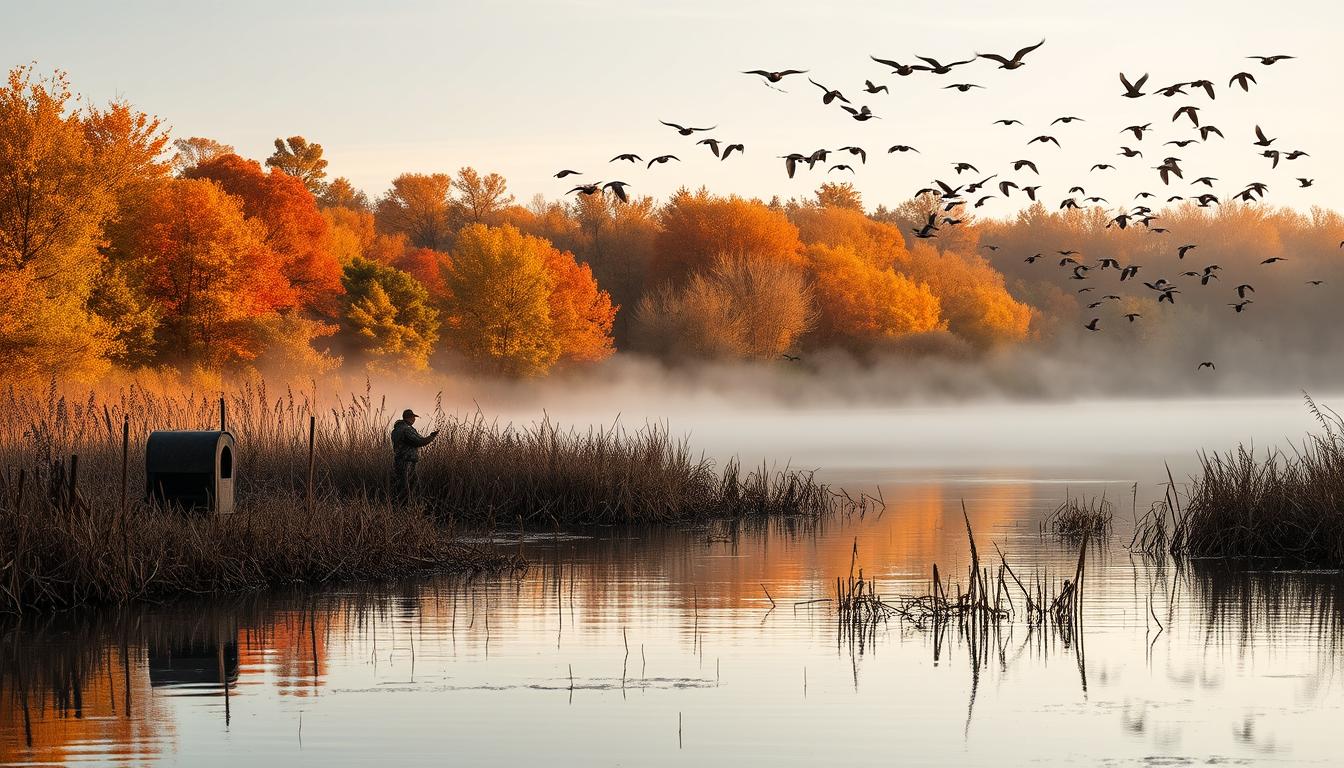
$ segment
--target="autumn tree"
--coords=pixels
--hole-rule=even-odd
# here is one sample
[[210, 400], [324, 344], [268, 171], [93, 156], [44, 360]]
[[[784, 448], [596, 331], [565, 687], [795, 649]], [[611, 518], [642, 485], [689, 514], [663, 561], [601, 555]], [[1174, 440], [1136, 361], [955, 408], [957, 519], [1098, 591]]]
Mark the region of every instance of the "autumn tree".
[[377, 220], [380, 230], [393, 234], [404, 235], [411, 246], [446, 251], [452, 244], [453, 227], [452, 178], [446, 174], [403, 174], [393, 179], [391, 189], [377, 202]]
[[489, 369], [510, 375], [530, 376], [544, 373], [562, 359], [591, 360], [606, 356], [611, 348], [609, 334], [614, 311], [606, 294], [598, 289], [589, 271], [576, 264], [572, 255], [556, 250], [548, 241], [524, 234], [510, 224], [495, 228], [473, 223], [458, 233], [455, 247], [443, 269], [449, 319], [447, 334], [457, 352]]
[[642, 300], [636, 314], [636, 337], [645, 350], [677, 362], [696, 358], [773, 360], [791, 348], [814, 323], [813, 295], [800, 270], [778, 260], [739, 255], [718, 257], [709, 269], [692, 274], [682, 285], [665, 284]]
[[652, 279], [680, 281], [695, 272], [710, 268], [720, 256], [739, 256], [776, 261], [797, 267], [803, 266], [802, 247], [797, 229], [781, 212], [772, 210], [761, 203], [734, 197], [711, 197], [705, 189], [692, 193], [683, 189], [675, 193], [660, 213], [662, 229], [656, 240], [652, 271]]
[[980, 256], [952, 251], [939, 251], [930, 245], [920, 245], [913, 248], [909, 276], [926, 284], [939, 299], [948, 330], [979, 347], [990, 347], [1001, 343], [1021, 341], [1027, 337], [1033, 313], [1030, 306], [1014, 298], [1005, 287], [1002, 275]]
[[175, 140], [171, 143], [176, 153], [172, 160], [172, 169], [175, 175], [182, 175], [193, 168], [222, 156], [235, 154], [235, 148], [231, 145], [225, 144], [213, 139], [201, 137], [190, 137]]
[[254, 359], [263, 351], [257, 321], [295, 303], [294, 291], [284, 276], [279, 256], [265, 244], [262, 224], [245, 216], [239, 201], [209, 180], [173, 179], [160, 184], [139, 207], [129, 213], [130, 251], [137, 255], [137, 272], [142, 276], [144, 289], [162, 315], [155, 337], [160, 361], [198, 364], [211, 369]]
[[326, 316], [333, 316], [338, 310], [338, 297], [341, 290], [341, 263], [332, 255], [329, 245], [329, 224], [317, 208], [315, 199], [300, 179], [277, 170], [266, 174], [256, 162], [233, 155], [223, 155], [187, 171], [186, 177], [210, 179], [221, 185], [224, 190], [242, 200], [244, 213], [262, 223], [265, 244], [279, 255], [285, 277], [296, 290], [299, 306]]
[[329, 162], [323, 158], [323, 149], [320, 144], [310, 143], [302, 136], [294, 136], [287, 139], [276, 138], [274, 142], [275, 150], [266, 161], [267, 166], [299, 179], [314, 196], [323, 192], [325, 186], [326, 168]]
[[496, 224], [503, 209], [514, 201], [513, 196], [507, 193], [507, 186], [504, 177], [496, 173], [490, 173], [484, 176], [471, 167], [463, 167], [452, 181], [452, 189], [457, 192], [456, 204], [461, 222], [467, 224], [477, 223]]
[[817, 302], [821, 309], [815, 340], [820, 346], [833, 345], [862, 349], [911, 334], [941, 329], [940, 302], [925, 283], [917, 283], [889, 266], [880, 266], [858, 254], [851, 245], [834, 247], [815, 243], [808, 248]]
[[840, 183], [823, 183], [815, 193], [817, 205], [823, 208], [845, 208], [863, 213], [863, 206], [861, 194], [848, 182]]
[[74, 108], [75, 98], [63, 73], [47, 78], [35, 76], [31, 66], [12, 69], [0, 94], [0, 361], [9, 377], [62, 374], [88, 374], [99, 370], [116, 347], [115, 328], [89, 309], [92, 290], [104, 267], [103, 228], [126, 198], [126, 192], [164, 169], [154, 160], [167, 142], [158, 121], [121, 103], [81, 111]]
[[324, 185], [317, 197], [320, 204], [323, 208], [344, 208], [357, 211], [366, 211], [371, 212], [373, 208], [366, 194], [354, 186], [350, 180], [344, 177], [339, 177]]
[[355, 352], [375, 369], [394, 373], [409, 370], [424, 370], [439, 335], [439, 312], [432, 306], [427, 290], [410, 275], [392, 267], [358, 257], [344, 269], [342, 280], [345, 291], [343, 321], [345, 338]]

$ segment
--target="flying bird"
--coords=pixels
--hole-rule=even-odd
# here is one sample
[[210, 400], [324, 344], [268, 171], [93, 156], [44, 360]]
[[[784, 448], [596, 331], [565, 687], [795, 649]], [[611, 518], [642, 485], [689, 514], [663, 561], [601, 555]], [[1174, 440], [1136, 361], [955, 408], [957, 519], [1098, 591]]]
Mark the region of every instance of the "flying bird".
[[1036, 194], [1040, 188], [1039, 184], [1034, 186], [1025, 186], [1021, 188], [1023, 192], [1027, 194], [1028, 198], [1033, 201], [1037, 201]]
[[555, 174], [553, 178], [562, 179], [570, 175], [580, 175], [581, 172], [569, 169], [564, 169]]
[[655, 164], [664, 164], [672, 160], [680, 161], [677, 156], [668, 154], [655, 157], [650, 160], [645, 168], [650, 168]]
[[1249, 284], [1239, 284], [1235, 289], [1239, 299], [1244, 299], [1247, 292], [1253, 293], [1255, 290], [1253, 286]]
[[854, 174], [854, 170], [851, 165], [843, 164], [837, 164], [832, 166], [828, 169], [828, 173], [833, 172], [839, 170], [846, 170]]
[[1013, 167], [1014, 171], [1019, 171], [1024, 167], [1030, 168], [1033, 173], [1039, 175], [1039, 171], [1033, 161], [1023, 159], [1021, 160], [1017, 160], [1013, 162]]
[[944, 75], [949, 73], [953, 67], [959, 66], [971, 63], [976, 59], [974, 58], [968, 60], [953, 62], [947, 64], [943, 64], [932, 58], [920, 56], [915, 57], [925, 62], [929, 66], [922, 68], [933, 74]]
[[739, 154], [743, 154], [745, 151], [744, 145], [740, 143], [726, 145], [720, 157], [721, 161], [727, 159], [732, 152], [736, 150]]
[[1299, 150], [1294, 150], [1284, 155], [1283, 159], [1288, 160], [1294, 160], [1304, 156], [1310, 156], [1309, 154], [1303, 151]]
[[1197, 370], [1202, 369], [1206, 367], [1212, 370], [1216, 370], [1216, 367], [1214, 363], [1210, 361], [1204, 361], [1197, 366]]
[[1168, 98], [1178, 95], [1186, 95], [1184, 88], [1189, 84], [1185, 83], [1177, 83], [1163, 88], [1159, 88], [1156, 92]]
[[997, 54], [982, 54], [976, 53], [978, 57], [992, 60], [1000, 64], [999, 69], [1015, 70], [1025, 65], [1024, 57], [1029, 53], [1041, 47], [1045, 41], [1043, 38], [1039, 43], [1025, 47], [1017, 51], [1011, 59]]
[[1015, 119], [998, 119], [1000, 120], [995, 120], [993, 124], [1008, 126], [1017, 125], [1023, 125], [1022, 121]]
[[792, 75], [806, 73], [808, 70], [801, 70], [791, 69], [779, 71], [758, 70], [743, 71], [744, 74], [750, 74], [762, 76], [766, 82], [771, 84], [778, 83], [786, 77]]
[[597, 182], [590, 184], [581, 184], [576, 186], [567, 192], [566, 194], [570, 194], [577, 193], [587, 195], [592, 195], [597, 193], [601, 188], [601, 182]]
[[1051, 125], [1062, 123], [1067, 125], [1075, 121], [1084, 121], [1083, 118], [1072, 116], [1062, 116], [1052, 121]]
[[856, 110], [845, 104], [841, 104], [842, 108], [851, 115], [852, 118], [861, 122], [877, 118], [872, 114], [870, 109], [867, 105], [863, 105], [860, 109]]
[[837, 100], [846, 104], [851, 103], [840, 91], [831, 89], [809, 78], [809, 82], [823, 91], [822, 103], [828, 105]]
[[1129, 126], [1121, 130], [1119, 133], [1132, 132], [1139, 141], [1143, 140], [1143, 134], [1151, 129], [1151, 123], [1147, 123], [1142, 125], [1135, 125]]
[[713, 130], [718, 126], [713, 126], [706, 128], [686, 127], [673, 123], [665, 121], [660, 121], [661, 124], [674, 128], [682, 136], [690, 136], [697, 132], [704, 132]]
[[1116, 169], [1114, 165], [1102, 163], [1098, 163], [1093, 165], [1088, 171], [1099, 170]]
[[974, 88], [979, 88], [983, 89], [985, 87], [980, 85], [971, 83], [959, 83], [945, 86], [944, 89], [956, 89], [960, 92], [965, 93]]
[[1279, 55], [1263, 56], [1253, 55], [1246, 58], [1256, 60], [1257, 58], [1262, 65], [1268, 66], [1282, 60], [1291, 59], [1296, 57], [1289, 55]]
[[1306, 284], [1317, 286], [1324, 284], [1324, 280], [1317, 280], [1310, 280], [1306, 281]]
[[1119, 78], [1125, 90], [1124, 97], [1129, 98], [1138, 98], [1146, 95], [1140, 91], [1150, 76], [1146, 73], [1132, 84], [1123, 73], [1119, 73]]
[[1228, 87], [1232, 87], [1234, 84], [1240, 86], [1244, 92], [1249, 92], [1249, 83], [1257, 83], [1256, 79], [1251, 73], [1245, 72], [1240, 72], [1235, 75], [1229, 80]]
[[870, 80], [865, 80], [865, 86], [864, 91], [871, 94], [875, 94], [880, 92], [889, 94], [889, 88], [885, 85], [876, 85]]
[[610, 189], [622, 203], [628, 202], [628, 198], [624, 188], [629, 184], [622, 181], [608, 182], [601, 187], [605, 190]]
[[1261, 261], [1260, 263], [1263, 265], [1267, 265], [1276, 263], [1281, 261], [1285, 261], [1287, 259], [1284, 257], [1272, 257]]
[[1178, 258], [1182, 260], [1188, 252], [1198, 247], [1196, 244], [1186, 244], [1180, 246], [1177, 248]]
[[1299, 182], [1300, 188], [1304, 188], [1311, 187], [1314, 183], [1314, 179], [1310, 179], [1301, 177], [1298, 177], [1297, 180]]
[[1229, 303], [1228, 306], [1232, 306], [1237, 313], [1242, 313], [1247, 305], [1254, 302], [1251, 300], [1247, 299], [1234, 303]]
[[957, 162], [953, 164], [954, 171], [958, 174], [962, 173], [963, 171], [970, 170], [978, 173], [980, 171], [975, 166], [969, 163], [961, 162]]
[[709, 138], [695, 142], [698, 145], [707, 145], [713, 153], [715, 157], [720, 157], [720, 148], [719, 150], [720, 141], [712, 138]]
[[1028, 145], [1035, 143], [1044, 143], [1051, 142], [1055, 143], [1057, 147], [1061, 146], [1057, 139], [1055, 137], [1046, 135], [1040, 135], [1028, 141]]
[[1090, 331], [1099, 331], [1099, 318], [1094, 318], [1089, 322], [1083, 326]]
[[1268, 147], [1278, 138], [1267, 138], [1260, 126], [1256, 124], [1254, 131], [1258, 141], [1252, 143], [1256, 146]]
[[1139, 313], [1128, 313], [1123, 315], [1131, 324], [1138, 318], [1143, 316]]
[[1121, 152], [1117, 153], [1128, 158], [1136, 157], [1142, 157], [1143, 155], [1141, 151], [1130, 148], [1126, 146], [1121, 146]]
[[631, 153], [623, 153], [611, 158], [610, 162], [622, 161], [637, 162], [642, 162], [642, 159], [639, 155]]
[[1220, 138], [1225, 138], [1224, 134], [1215, 125], [1204, 125], [1199, 127], [1200, 136], [1202, 141], [1207, 141], [1209, 136], [1216, 133]]
[[888, 60], [869, 55], [871, 60], [883, 64], [892, 68], [892, 74], [896, 74], [903, 77], [908, 76], [916, 71], [928, 70], [928, 67], [917, 65], [912, 65], [902, 64], [893, 60]]
[[1213, 82], [1202, 78], [1201, 80], [1192, 81], [1187, 85], [1192, 88], [1201, 88], [1205, 90], [1206, 94], [1211, 101], [1216, 99]]
[[844, 146], [834, 151], [839, 152], [848, 152], [852, 155], [858, 156], [863, 164], [866, 164], [866, 152], [863, 148], [856, 146]]
[[888, 149], [888, 153], [901, 152], [899, 153], [914, 152], [919, 153], [919, 150], [911, 146], [898, 144], [892, 146]]
[[1191, 121], [1195, 127], [1199, 127], [1198, 107], [1188, 105], [1180, 108], [1172, 115], [1172, 122], [1177, 121], [1182, 114], [1185, 114]]

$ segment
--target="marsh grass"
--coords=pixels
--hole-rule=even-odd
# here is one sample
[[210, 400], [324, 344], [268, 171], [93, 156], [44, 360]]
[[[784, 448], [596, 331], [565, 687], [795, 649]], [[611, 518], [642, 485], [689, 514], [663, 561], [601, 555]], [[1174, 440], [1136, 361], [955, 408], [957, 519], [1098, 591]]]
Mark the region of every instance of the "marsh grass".
[[1045, 517], [1041, 524], [1041, 532], [1063, 539], [1072, 540], [1078, 539], [1086, 535], [1098, 541], [1110, 534], [1113, 528], [1114, 506], [1104, 495], [1099, 499], [1066, 498], [1059, 506]]
[[[421, 452], [418, 495], [410, 502], [399, 501], [391, 485], [390, 411], [370, 390], [325, 401], [289, 388], [273, 394], [263, 381], [252, 381], [224, 394], [157, 390], [136, 384], [108, 393], [67, 396], [54, 384], [41, 393], [10, 388], [0, 394], [0, 609], [14, 610], [254, 588], [287, 583], [390, 577], [422, 570], [511, 566], [513, 561], [460, 543], [456, 532], [507, 527], [547, 529], [591, 524], [672, 523], [713, 519], [819, 515], [840, 509], [862, 512], [877, 503], [870, 497], [852, 498], [815, 481], [810, 472], [761, 466], [745, 471], [733, 460], [720, 469], [659, 423], [629, 432], [617, 424], [580, 431], [564, 429], [547, 420], [526, 426], [503, 425], [478, 413], [449, 417], [439, 402], [422, 431], [441, 430], [440, 438]], [[150, 431], [164, 429], [214, 429], [220, 422], [222, 398], [228, 428], [237, 438], [235, 514], [220, 517], [186, 516], [144, 502], [144, 445]], [[309, 482], [309, 428], [313, 443], [311, 488]]]
[[1344, 419], [1305, 396], [1307, 406], [1323, 430], [1309, 436], [1286, 452], [1271, 448], [1258, 455], [1254, 447], [1240, 446], [1231, 452], [1200, 454], [1201, 473], [1192, 479], [1184, 505], [1176, 495], [1174, 481], [1169, 485], [1167, 497], [1137, 523], [1133, 548], [1152, 554], [1168, 552], [1182, 558], [1264, 559], [1304, 566], [1344, 567]]

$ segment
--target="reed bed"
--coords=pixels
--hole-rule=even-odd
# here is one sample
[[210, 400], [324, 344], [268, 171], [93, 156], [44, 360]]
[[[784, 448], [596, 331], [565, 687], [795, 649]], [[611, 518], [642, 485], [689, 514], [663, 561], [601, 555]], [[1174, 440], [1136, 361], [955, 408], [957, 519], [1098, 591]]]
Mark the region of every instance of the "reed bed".
[[1040, 525], [1042, 534], [1048, 534], [1061, 539], [1074, 540], [1087, 536], [1098, 540], [1110, 534], [1113, 528], [1114, 506], [1104, 495], [1099, 499], [1066, 498], [1057, 508], [1047, 515]]
[[1167, 499], [1156, 506], [1137, 524], [1133, 548], [1151, 554], [1166, 553], [1185, 558], [1264, 559], [1305, 566], [1344, 568], [1344, 419], [1333, 412], [1321, 409], [1307, 396], [1307, 405], [1322, 427], [1322, 433], [1311, 435], [1287, 453], [1271, 448], [1258, 456], [1253, 447], [1242, 446], [1226, 453], [1201, 454], [1201, 473], [1192, 480], [1184, 506], [1176, 496], [1174, 483], [1170, 484]]
[[[563, 429], [547, 420], [527, 426], [502, 425], [478, 413], [450, 417], [438, 402], [422, 431], [440, 430], [439, 439], [421, 451], [418, 494], [406, 502], [391, 487], [390, 409], [369, 390], [326, 400], [287, 388], [276, 394], [258, 379], [224, 393], [162, 391], [135, 383], [114, 391], [68, 396], [53, 383], [46, 391], [0, 391], [0, 610], [124, 601], [177, 594], [238, 590], [286, 583], [391, 577], [428, 569], [511, 567], [514, 561], [461, 544], [455, 533], [504, 525], [550, 529], [588, 524], [653, 523], [816, 515], [839, 510], [863, 512], [877, 504], [871, 497], [852, 498], [816, 481], [810, 472], [760, 467], [745, 471], [734, 461], [720, 469], [657, 424], [630, 432], [616, 425], [580, 431]], [[217, 429], [223, 417], [237, 440], [235, 514], [218, 517], [182, 515], [144, 502], [144, 449], [149, 432], [164, 429]]]

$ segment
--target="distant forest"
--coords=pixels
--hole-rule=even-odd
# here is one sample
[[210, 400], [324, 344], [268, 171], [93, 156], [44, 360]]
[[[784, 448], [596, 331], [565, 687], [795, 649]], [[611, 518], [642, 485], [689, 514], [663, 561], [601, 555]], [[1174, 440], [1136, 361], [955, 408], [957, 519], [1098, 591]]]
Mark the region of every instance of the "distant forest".
[[1039, 202], [1007, 219], [978, 219], [965, 210], [936, 237], [917, 237], [930, 215], [946, 215], [933, 195], [870, 208], [851, 184], [823, 184], [809, 200], [765, 201], [684, 189], [661, 201], [635, 196], [626, 201], [607, 191], [519, 203], [501, 176], [464, 167], [455, 173], [407, 172], [374, 198], [328, 172], [322, 145], [298, 136], [275, 140], [275, 152], [259, 162], [207, 137], [171, 138], [160, 120], [122, 101], [94, 107], [77, 99], [65, 77], [19, 67], [0, 90], [0, 362], [10, 380], [93, 379], [114, 370], [259, 371], [308, 377], [339, 370], [407, 374], [437, 369], [525, 378], [596, 363], [621, 350], [677, 364], [732, 359], [807, 366], [810, 354], [834, 350], [859, 360], [972, 359], [1019, 348], [1068, 351], [1089, 345], [1191, 370], [1223, 349], [1305, 350], [1337, 324], [1344, 222], [1332, 211], [1299, 212], [1249, 202], [1202, 208], [1184, 201], [1160, 210], [1160, 226], [1119, 228], [1101, 207], [1050, 211]]

